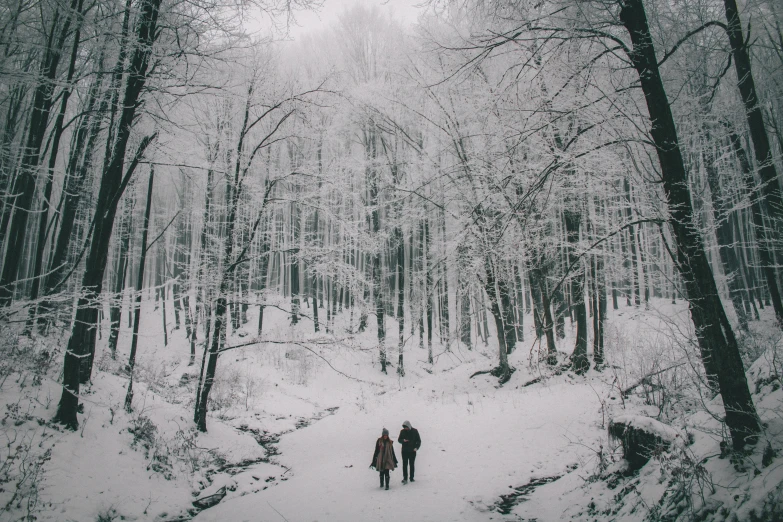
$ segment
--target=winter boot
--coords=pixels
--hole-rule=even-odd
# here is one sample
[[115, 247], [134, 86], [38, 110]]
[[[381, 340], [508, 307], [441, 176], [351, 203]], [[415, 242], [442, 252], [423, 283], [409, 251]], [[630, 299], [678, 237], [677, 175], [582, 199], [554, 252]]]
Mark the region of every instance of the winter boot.
[[408, 479], [406, 478], [405, 477], [402, 481], [403, 486], [404, 485], [408, 483]]

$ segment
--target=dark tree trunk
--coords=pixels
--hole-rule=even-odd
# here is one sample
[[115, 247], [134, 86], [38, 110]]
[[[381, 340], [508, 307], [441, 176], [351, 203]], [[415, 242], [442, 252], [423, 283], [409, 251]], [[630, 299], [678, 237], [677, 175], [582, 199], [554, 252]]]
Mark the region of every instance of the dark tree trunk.
[[182, 297], [182, 303], [184, 311], [184, 319], [186, 327], [186, 332], [190, 345], [190, 354], [188, 366], [192, 366], [195, 362], [196, 351], [195, 348], [195, 331], [194, 322], [192, 319], [192, 314], [190, 304], [190, 298], [187, 292], [185, 292]]
[[[314, 326], [314, 330], [317, 334], [320, 331], [318, 306], [317, 305], [317, 296], [318, 280], [317, 275], [313, 272], [312, 277], [312, 283], [311, 288], [313, 305], [312, 308]], [[259, 334], [260, 332], [260, 326], [259, 328]]]
[[396, 258], [397, 284], [397, 312], [396, 312], [398, 323], [398, 363], [397, 372], [399, 376], [405, 376], [403, 355], [405, 340], [405, 334], [404, 330], [405, 324], [404, 299], [405, 291], [405, 268], [404, 264], [405, 256], [405, 245], [401, 228], [396, 228], [397, 247]]
[[[776, 237], [779, 242], [783, 234], [783, 196], [763, 116], [759, 98], [756, 90], [748, 48], [748, 44], [744, 36], [736, 0], [724, 0], [729, 41], [731, 45], [740, 94], [743, 101], [759, 173], [762, 182], [760, 191], [772, 224], [771, 229], [775, 232], [769, 237]], [[775, 309], [779, 322], [783, 328], [783, 310]], [[770, 250], [783, 254], [783, 248], [779, 245]]]
[[604, 265], [603, 257], [600, 252], [594, 257], [593, 264], [594, 302], [595, 302], [593, 319], [594, 337], [593, 348], [594, 358], [594, 364], [598, 367], [604, 363], [604, 328], [607, 311], [607, 304]]
[[[629, 235], [630, 254], [631, 264], [631, 278], [633, 289], [633, 298], [635, 306], [639, 306], [641, 301], [640, 294], [640, 281], [637, 257], [637, 242], [636, 225], [632, 225], [628, 227]], [[628, 205], [626, 206], [625, 215], [627, 222], [633, 221], [632, 209], [633, 201], [630, 189], [630, 185], [628, 179], [624, 177], [624, 188]]]
[[528, 269], [528, 278], [533, 305], [533, 313], [534, 325], [536, 336], [539, 340], [544, 336], [543, 315], [544, 315], [542, 294], [538, 279], [540, 272], [535, 269]]
[[497, 284], [500, 301], [502, 306], [501, 313], [504, 326], [503, 330], [503, 334], [505, 338], [505, 345], [508, 353], [513, 353], [516, 343], [516, 332], [512, 296], [513, 288], [510, 287], [506, 279], [499, 275], [496, 275]]
[[165, 248], [161, 248], [162, 254], [162, 275], [161, 277], [162, 281], [160, 287], [161, 306], [162, 312], [162, 322], [164, 338], [164, 348], [168, 343], [167, 314], [166, 308], [167, 292], [167, 276], [166, 272], [167, 268], [167, 256]]
[[[2, 138], [0, 142], [0, 193], [9, 195], [14, 182], [13, 167], [16, 163], [16, 150], [12, 146], [18, 131], [27, 90], [27, 85], [16, 83], [5, 95], [6, 110]], [[0, 244], [3, 243], [8, 222], [11, 212], [11, 205], [3, 198], [0, 214]]]
[[[372, 274], [373, 294], [377, 323], [377, 335], [379, 350], [379, 360], [382, 372], [387, 374], [387, 356], [385, 342], [386, 335], [385, 328], [385, 306], [384, 302], [382, 273], [383, 251], [379, 244], [373, 256], [372, 265]], [[379, 195], [380, 173], [375, 165], [370, 165], [366, 172], [369, 189], [369, 202], [372, 209], [370, 218], [372, 234], [377, 239], [380, 234], [380, 220]], [[368, 133], [366, 147], [369, 160], [373, 162], [377, 159], [377, 139], [375, 126], [371, 123]]]
[[[624, 230], [619, 236], [621, 251], [623, 271], [623, 289], [626, 299], [626, 306], [632, 306], [632, 298], [635, 275], [631, 269], [630, 257], [628, 253], [627, 239], [627, 235]], [[624, 211], [619, 209], [619, 220], [622, 224], [624, 220]]]
[[292, 252], [291, 271], [291, 299], [292, 303], [291, 316], [291, 324], [297, 324], [299, 320], [300, 297], [299, 270], [298, 252]]
[[[764, 223], [764, 216], [760, 199], [760, 191], [755, 182], [750, 161], [739, 137], [729, 125], [731, 143], [740, 165], [744, 187], [748, 193], [751, 204], [752, 229], [757, 243], [761, 270], [765, 278], [775, 314], [779, 324], [783, 326], [783, 304], [776, 276], [774, 259], [767, 233], [767, 228]], [[754, 293], [758, 294], [757, 286], [752, 284]], [[755, 275], [751, 279], [756, 280]]]
[[[74, 232], [74, 225], [81, 201], [86, 179], [92, 166], [93, 154], [101, 127], [101, 117], [98, 115], [106, 110], [107, 104], [105, 100], [98, 106], [97, 114], [91, 114], [95, 111], [102, 82], [100, 76], [91, 87], [86, 106], [86, 114], [80, 120], [68, 160], [60, 217], [60, 228], [49, 264], [49, 273], [45, 281], [45, 295], [49, 296], [62, 284], [68, 257], [69, 248]], [[51, 308], [48, 303], [42, 303], [40, 315], [46, 321], [45, 317]], [[84, 159], [80, 160], [84, 154]]]
[[564, 294], [562, 286], [558, 287], [550, 298], [554, 302], [555, 320], [555, 330], [557, 338], [561, 339], [565, 338], [565, 316], [569, 309], [565, 294]]
[[12, 186], [13, 202], [5, 208], [14, 214], [10, 217], [10, 226], [6, 240], [7, 244], [3, 267], [0, 273], [0, 307], [8, 305], [12, 300], [14, 283], [22, 260], [28, 227], [27, 223], [33, 209], [38, 167], [41, 159], [41, 149], [54, 99], [54, 90], [58, 67], [65, 42], [70, 33], [70, 26], [74, 16], [79, 16], [77, 9], [81, 0], [72, 0], [61, 26], [59, 11], [55, 13], [44, 51], [39, 71], [40, 77], [33, 96], [33, 106], [19, 172]]
[[432, 334], [433, 326], [433, 318], [432, 295], [433, 291], [432, 268], [432, 263], [430, 257], [430, 252], [429, 248], [430, 244], [429, 221], [425, 218], [424, 225], [424, 258], [425, 284], [424, 293], [427, 333], [428, 361], [431, 365], [433, 362]]
[[332, 286], [331, 301], [331, 316], [330, 331], [334, 333], [334, 326], [336, 318], [337, 312], [337, 300], [338, 292], [337, 288], [338, 284], [336, 280], [333, 280]]
[[134, 320], [130, 354], [127, 369], [129, 373], [129, 380], [124, 405], [125, 409], [128, 413], [132, 412], [133, 386], [135, 363], [138, 341], [138, 336], [140, 321], [140, 314], [145, 266], [147, 251], [147, 241], [153, 194], [154, 174], [154, 168], [151, 168], [149, 178], [146, 204], [142, 231], [141, 250], [139, 261], [138, 273], [136, 281], [134, 296]]
[[[208, 357], [204, 375], [203, 382], [200, 387], [196, 405], [195, 420], [198, 430], [202, 432], [207, 432], [206, 419], [209, 396], [214, 380], [218, 358], [225, 328], [225, 323], [227, 312], [227, 302], [223, 295], [228, 289], [228, 285], [224, 279], [216, 302], [215, 311], [215, 317], [212, 323], [214, 329], [212, 335], [211, 342], [208, 337], [209, 346], [208, 353], [205, 349], [205, 357]], [[231, 247], [226, 246], [229, 251], [229, 260]]]
[[[207, 432], [206, 418], [209, 402], [209, 397], [216, 373], [217, 361], [225, 341], [228, 316], [228, 302], [226, 297], [231, 289], [232, 282], [235, 278], [236, 271], [244, 260], [253, 237], [247, 240], [242, 248], [236, 248], [240, 252], [234, 260], [235, 238], [239, 217], [240, 186], [250, 166], [250, 162], [243, 170], [242, 163], [245, 141], [247, 134], [252, 90], [252, 86], [249, 90], [244, 113], [244, 118], [236, 148], [233, 178], [228, 180], [228, 188], [230, 193], [225, 224], [225, 241], [224, 245], [222, 271], [216, 302], [214, 320], [212, 324], [212, 338], [206, 337], [204, 357], [207, 365], [202, 360], [202, 376], [199, 381], [194, 412], [194, 420], [199, 431]], [[259, 215], [252, 228], [254, 233], [259, 225], [264, 222], [266, 208], [274, 183], [267, 180], [265, 184], [265, 190], [260, 206]]]
[[[450, 317], [449, 300], [448, 277], [448, 265], [446, 257], [444, 253], [444, 260], [440, 263], [440, 267], [442, 286], [442, 292], [440, 298], [440, 312], [439, 323], [442, 329], [441, 342], [447, 351], [450, 349]], [[441, 238], [444, 245], [446, 241], [446, 220], [443, 206], [440, 210]]]
[[677, 252], [677, 263], [686, 291], [704, 366], [711, 381], [717, 383], [723, 399], [727, 424], [735, 448], [741, 448], [747, 443], [755, 443], [761, 428], [748, 386], [736, 339], [724, 311], [702, 241], [694, 224], [686, 171], [679, 146], [676, 128], [660, 74], [642, 0], [625, 0], [620, 11], [620, 19], [628, 31], [634, 47], [629, 56], [638, 73], [652, 124], [650, 131], [660, 163], [663, 186], [671, 215], [670, 224], [672, 228]]
[[460, 340], [468, 350], [472, 349], [471, 327], [470, 304], [470, 288], [468, 282], [463, 280], [460, 289], [460, 297], [459, 301], [460, 305]]
[[513, 371], [508, 362], [508, 349], [506, 345], [506, 336], [504, 332], [506, 328], [500, 306], [501, 297], [499, 288], [500, 278], [498, 278], [496, 273], [497, 265], [490, 257], [485, 257], [485, 268], [486, 272], [485, 281], [485, 290], [490, 301], [491, 312], [495, 321], [497, 332], [499, 355], [499, 362], [497, 367], [493, 370], [492, 374], [498, 377], [500, 385], [507, 382], [510, 378]]
[[133, 213], [133, 199], [127, 198], [124, 204], [125, 208], [119, 230], [119, 247], [115, 267], [115, 274], [113, 294], [110, 306], [110, 332], [108, 344], [112, 358], [115, 358], [120, 329], [123, 291], [125, 287], [125, 283], [128, 261], [128, 254], [130, 242], [132, 213]]
[[418, 229], [418, 237], [417, 270], [419, 281], [417, 288], [418, 292], [416, 295], [416, 305], [412, 310], [415, 314], [419, 332], [419, 348], [424, 350], [424, 338], [425, 334], [424, 325], [425, 317], [424, 319], [425, 312], [424, 299], [426, 295], [426, 281], [424, 274], [426, 263], [424, 252], [424, 229], [423, 222], [419, 221], [417, 225]]
[[587, 357], [587, 344], [588, 332], [586, 303], [584, 299], [585, 281], [585, 272], [578, 260], [576, 249], [579, 239], [581, 216], [580, 210], [566, 209], [564, 213], [564, 217], [568, 246], [568, 266], [573, 268], [575, 272], [571, 277], [570, 287], [571, 291], [572, 308], [577, 324], [577, 330], [575, 346], [571, 356], [572, 364], [575, 372], [580, 375], [585, 373], [589, 368], [589, 361]]
[[748, 331], [748, 320], [745, 311], [742, 297], [744, 290], [739, 272], [739, 265], [734, 245], [734, 238], [725, 197], [721, 189], [718, 170], [716, 165], [709, 134], [705, 134], [706, 139], [704, 156], [705, 168], [710, 189], [714, 219], [717, 228], [716, 232], [719, 248], [719, 254], [726, 278], [729, 290], [729, 296], [738, 319], [739, 327], [743, 330]]
[[[264, 293], [266, 289], [267, 285], [268, 272], [269, 268], [270, 246], [268, 234], [269, 223], [265, 218], [262, 228], [263, 232], [260, 239], [261, 243], [259, 283], [259, 316], [257, 328], [257, 334], [259, 337], [262, 333], [264, 313], [264, 303], [265, 297]], [[314, 305], [314, 309], [318, 308]]]
[[[73, 39], [66, 81], [66, 87], [61, 95], [61, 104], [54, 128], [50, 146], [51, 150], [48, 165], [42, 205], [40, 210], [30, 299], [34, 301], [38, 299], [41, 281], [43, 277], [42, 271], [46, 242], [49, 209], [52, 192], [55, 167], [63, 131], [64, 120], [72, 87], [71, 83], [74, 76], [80, 41], [81, 23], [79, 20]], [[28, 333], [33, 329], [37, 305], [34, 303], [30, 308], [29, 318], [26, 327]], [[78, 2], [76, 17], [80, 16], [82, 9], [82, 0]]]
[[522, 282], [523, 280], [520, 267], [518, 265], [511, 267], [514, 272], [516, 294], [515, 295], [515, 301], [516, 321], [515, 328], [516, 336], [519, 342], [524, 342], [524, 294]]
[[[132, 126], [134, 122], [142, 91], [146, 82], [152, 47], [158, 33], [157, 23], [160, 0], [142, 0], [136, 39], [138, 44], [134, 49], [128, 68], [128, 78], [125, 88], [122, 112], [110, 160], [102, 176], [95, 213], [101, 219], [96, 219], [82, 281], [82, 296], [78, 299], [76, 315], [65, 355], [63, 374], [63, 390], [55, 421], [74, 429], [78, 426], [77, 411], [80, 384], [89, 379], [92, 368], [92, 356], [95, 345], [95, 330], [98, 320], [98, 297], [101, 293], [103, 278], [107, 261], [111, 235], [118, 202], [125, 187], [123, 177], [125, 154]], [[154, 135], [143, 140], [125, 176], [125, 181], [129, 178]]]

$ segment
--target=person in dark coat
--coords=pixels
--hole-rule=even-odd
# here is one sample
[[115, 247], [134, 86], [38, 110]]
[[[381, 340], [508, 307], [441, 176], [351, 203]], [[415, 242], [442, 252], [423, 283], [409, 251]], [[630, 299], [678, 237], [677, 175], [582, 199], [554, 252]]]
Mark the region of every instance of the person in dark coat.
[[385, 481], [385, 490], [389, 489], [390, 472], [396, 468], [398, 461], [393, 446], [393, 442], [389, 437], [389, 431], [385, 428], [383, 428], [381, 437], [376, 441], [375, 448], [370, 468], [379, 471], [380, 477], [380, 486], [384, 488], [384, 479]]
[[[402, 483], [407, 484], [409, 476], [411, 482], [414, 482], [415, 468], [415, 461], [417, 452], [421, 445], [421, 439], [418, 430], [412, 427], [410, 422], [406, 420], [403, 424], [403, 428], [400, 433], [398, 440], [402, 447], [403, 471], [403, 478]], [[408, 475], [408, 466], [410, 466], [410, 475]]]

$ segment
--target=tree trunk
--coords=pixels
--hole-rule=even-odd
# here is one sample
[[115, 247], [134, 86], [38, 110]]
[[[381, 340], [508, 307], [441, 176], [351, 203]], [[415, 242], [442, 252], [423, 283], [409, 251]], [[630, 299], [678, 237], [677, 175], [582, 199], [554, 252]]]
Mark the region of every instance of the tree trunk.
[[739, 272], [739, 265], [734, 245], [735, 240], [733, 234], [725, 196], [722, 192], [719, 179], [719, 175], [708, 133], [705, 135], [704, 160], [706, 173], [711, 195], [712, 206], [717, 238], [719, 247], [719, 254], [726, 278], [729, 291], [729, 296], [738, 319], [739, 326], [743, 331], [748, 331], [748, 320], [744, 308], [742, 296], [743, 292], [742, 281]]
[[402, 231], [398, 226], [395, 235], [397, 239], [396, 258], [397, 284], [397, 312], [396, 312], [398, 323], [398, 363], [397, 372], [400, 377], [405, 375], [403, 360], [403, 355], [405, 340], [405, 334], [404, 330], [405, 324], [404, 298], [405, 292], [405, 272], [404, 274], [405, 246]]
[[[752, 140], [761, 183], [761, 191], [774, 233], [770, 235], [779, 241], [783, 236], [783, 196], [764, 120], [752, 72], [752, 67], [747, 45], [743, 32], [736, 0], [724, 0], [728, 35], [733, 54], [740, 95], [744, 103], [748, 126]], [[777, 319], [783, 328], [783, 310], [776, 308]], [[779, 244], [770, 249], [779, 253], [783, 253], [783, 249]]]
[[457, 287], [460, 289], [459, 301], [460, 305], [460, 319], [459, 323], [460, 327], [460, 340], [468, 350], [472, 350], [471, 326], [470, 287], [467, 281], [462, 281], [462, 285]]
[[[72, 238], [77, 237], [74, 233], [74, 225], [81, 202], [86, 180], [92, 166], [93, 153], [101, 128], [101, 114], [106, 110], [107, 104], [105, 100], [100, 103], [97, 109], [98, 115], [94, 114], [102, 82], [99, 76], [92, 85], [85, 108], [86, 113], [80, 120], [72, 146], [67, 166], [60, 217], [60, 228], [49, 265], [49, 273], [45, 280], [45, 295], [49, 296], [62, 284]], [[40, 305], [39, 317], [46, 323], [46, 315], [51, 308], [47, 301]]]
[[735, 448], [741, 449], [746, 443], [755, 443], [761, 428], [748, 386], [736, 339], [724, 311], [702, 241], [694, 224], [686, 171], [679, 146], [676, 128], [660, 74], [642, 0], [625, 0], [620, 11], [620, 19], [628, 31], [633, 44], [630, 58], [639, 75], [651, 122], [651, 134], [660, 163], [663, 186], [671, 217], [670, 221], [677, 251], [677, 263], [686, 291], [704, 366], [711, 381], [718, 384], [726, 413], [726, 421]]
[[510, 287], [506, 279], [499, 275], [496, 275], [497, 286], [500, 299], [501, 309], [501, 314], [504, 326], [502, 331], [505, 338], [505, 345], [508, 353], [513, 353], [516, 343], [516, 331], [512, 298], [513, 287]]
[[515, 328], [516, 336], [519, 342], [524, 342], [524, 292], [522, 283], [523, 279], [519, 265], [513, 265], [512, 269], [514, 273], [516, 294], [515, 295], [515, 303], [516, 319]]
[[433, 364], [432, 334], [433, 326], [433, 309], [432, 304], [433, 290], [432, 267], [429, 248], [430, 244], [429, 221], [425, 217], [424, 226], [424, 259], [423, 263], [425, 274], [425, 285], [424, 292], [427, 335], [428, 359], [428, 364]]
[[[631, 264], [631, 277], [633, 296], [633, 301], [636, 306], [639, 306], [641, 301], [640, 294], [640, 281], [637, 257], [637, 242], [636, 225], [632, 225], [628, 227], [629, 235], [630, 254]], [[632, 208], [633, 202], [630, 189], [630, 185], [628, 179], [624, 178], [623, 182], [627, 203], [625, 210], [625, 217], [627, 222], [633, 221]]]
[[133, 198], [127, 198], [124, 203], [125, 209], [123, 213], [121, 225], [119, 229], [119, 250], [117, 254], [115, 269], [115, 276], [112, 300], [110, 306], [110, 333], [108, 345], [113, 359], [116, 355], [116, 350], [120, 331], [121, 315], [124, 288], [128, 262], [128, 253], [130, 242], [131, 228], [131, 224], [134, 202]]
[[39, 71], [40, 77], [33, 96], [33, 106], [19, 172], [12, 187], [13, 203], [7, 207], [7, 212], [12, 212], [3, 267], [0, 273], [0, 307], [8, 305], [12, 301], [14, 284], [22, 259], [27, 231], [27, 223], [33, 209], [38, 166], [41, 159], [41, 149], [54, 99], [53, 95], [57, 70], [66, 39], [70, 34], [70, 26], [74, 16], [79, 16], [77, 9], [81, 0], [72, 0], [61, 27], [59, 11], [55, 13], [47, 40]]
[[50, 146], [51, 148], [42, 203], [39, 217], [32, 284], [30, 298], [34, 303], [30, 308], [28, 321], [26, 328], [28, 334], [33, 329], [37, 306], [35, 302], [38, 298], [41, 281], [44, 277], [42, 272], [46, 241], [49, 209], [52, 192], [55, 167], [63, 131], [63, 125], [68, 103], [72, 90], [72, 84], [80, 42], [82, 1], [78, 1], [76, 16], [80, 18], [74, 35], [66, 80], [66, 87], [61, 95], [61, 105], [56, 121]]
[[153, 194], [154, 174], [154, 166], [150, 171], [144, 219], [142, 231], [141, 251], [134, 295], [134, 320], [130, 354], [127, 369], [129, 373], [129, 380], [124, 405], [125, 409], [128, 413], [132, 412], [133, 386], [133, 382], [140, 321], [140, 312], [142, 300], [142, 293], [146, 258], [147, 254], [147, 242]]
[[508, 362], [508, 349], [506, 345], [507, 338], [505, 334], [506, 326], [504, 322], [502, 313], [499, 305], [501, 300], [500, 291], [498, 287], [499, 279], [496, 273], [497, 264], [487, 256], [485, 259], [485, 268], [486, 272], [485, 281], [485, 290], [490, 301], [491, 312], [494, 318], [497, 332], [498, 344], [499, 362], [497, 367], [491, 373], [498, 378], [500, 384], [507, 382], [510, 378], [513, 371]]
[[543, 308], [543, 303], [541, 290], [538, 279], [540, 271], [533, 269], [528, 269], [528, 278], [533, 305], [533, 312], [534, 326], [537, 339], [541, 339], [544, 335], [543, 317], [544, 313]]
[[571, 290], [572, 310], [576, 319], [577, 327], [575, 346], [571, 356], [572, 364], [575, 372], [579, 375], [584, 374], [589, 368], [589, 361], [587, 357], [587, 342], [588, 332], [586, 303], [584, 299], [585, 279], [585, 272], [578, 260], [576, 249], [579, 239], [581, 216], [581, 210], [565, 209], [564, 217], [568, 246], [568, 266], [573, 267], [576, 271], [571, 277]]
[[[125, 187], [123, 177], [125, 153], [143, 88], [146, 82], [152, 47], [158, 33], [157, 21], [160, 0], [142, 0], [136, 39], [138, 44], [134, 49], [128, 68], [128, 78], [125, 88], [122, 112], [114, 145], [108, 166], [103, 173], [97, 201], [95, 215], [102, 218], [96, 219], [82, 281], [83, 294], [78, 300], [76, 316], [66, 351], [63, 373], [63, 390], [55, 421], [74, 429], [78, 426], [77, 411], [80, 384], [89, 379], [92, 368], [92, 356], [95, 345], [95, 330], [98, 318], [98, 298], [100, 294], [109, 250], [111, 234], [118, 202]], [[149, 143], [154, 139], [154, 135], [143, 140], [125, 176], [125, 180], [129, 179]]]
[[[751, 205], [752, 228], [757, 243], [759, 259], [764, 276], [778, 323], [783, 326], [783, 303], [776, 277], [774, 260], [761, 206], [759, 189], [756, 185], [750, 161], [740, 139], [731, 126], [729, 126], [730, 133], [729, 137], [736, 156], [739, 162], [744, 186], [748, 194]], [[754, 286], [753, 291], [758, 295], [758, 290]]]

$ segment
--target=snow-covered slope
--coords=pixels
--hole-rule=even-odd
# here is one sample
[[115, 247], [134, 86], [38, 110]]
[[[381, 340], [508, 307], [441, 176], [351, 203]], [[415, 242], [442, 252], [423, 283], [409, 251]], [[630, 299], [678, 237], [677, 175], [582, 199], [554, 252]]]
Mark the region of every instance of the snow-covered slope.
[[[685, 516], [704, 508], [749, 520], [749, 512], [780, 496], [780, 465], [762, 466], [763, 446], [769, 439], [772, 450], [781, 448], [781, 392], [769, 350], [750, 372], [751, 385], [762, 382], [755, 399], [769, 428], [764, 440], [743, 462], [720, 459], [720, 425], [706, 411], [719, 412], [719, 403], [694, 397], [687, 349], [672, 340], [688, 327], [685, 307], [655, 302], [661, 309], [648, 310], [623, 307], [612, 315], [606, 350], [610, 366], [582, 377], [549, 369], [538, 363], [530, 330], [509, 359], [518, 370], [502, 388], [491, 375], [470, 376], [496, 362], [493, 339], [470, 350], [458, 345], [435, 345], [436, 363], [429, 366], [415, 336], [406, 342], [404, 378], [396, 375], [396, 365], [384, 376], [378, 367], [374, 325], [361, 335], [348, 334], [348, 312], [339, 316], [334, 335], [314, 334], [309, 319], [292, 328], [282, 311], [267, 308], [263, 339], [273, 340], [228, 351], [221, 358], [206, 435], [194, 431], [191, 416], [199, 364], [187, 366], [189, 349], [182, 330], [169, 332], [169, 346], [163, 347], [160, 313], [145, 303], [133, 414], [121, 409], [128, 380], [122, 369], [130, 342], [124, 331], [116, 362], [102, 352], [92, 386], [83, 398], [85, 408], [79, 432], [64, 432], [49, 423], [60, 395], [56, 380], [61, 354], [56, 353], [40, 384], [31, 382], [37, 370], [32, 365], [4, 381], [0, 397], [7, 412], [3, 427], [5, 436], [30, 439], [27, 465], [41, 460], [40, 473], [17, 488], [18, 496], [0, 518], [19, 519], [28, 511], [41, 520], [159, 520], [235, 521], [490, 520], [641, 520], [665, 513], [680, 484], [715, 484], [692, 492], [706, 497], [686, 506]], [[653, 459], [638, 475], [624, 476], [617, 444], [609, 440], [605, 427], [612, 415], [654, 415], [691, 434], [692, 444]], [[416, 461], [416, 483], [401, 485], [402, 469], [394, 470], [389, 492], [378, 487], [378, 473], [368, 469], [375, 440], [385, 426], [395, 439], [405, 419], [421, 432], [423, 443]], [[638, 386], [626, 399], [619, 394], [647, 373], [673, 364], [681, 365], [661, 375], [673, 396], [661, 398], [654, 386]], [[61, 339], [39, 338], [17, 342], [18, 357], [61, 346]], [[229, 347], [250, 342], [256, 322], [252, 308], [248, 324], [229, 336]], [[199, 514], [192, 501], [225, 490], [225, 498]], [[3, 505], [11, 498], [9, 477], [3, 486]], [[569, 352], [573, 342], [567, 337], [558, 347]], [[389, 346], [390, 360], [396, 361], [396, 347]], [[396, 323], [390, 320], [387, 331], [396, 333]], [[19, 476], [6, 469], [6, 477]]]

